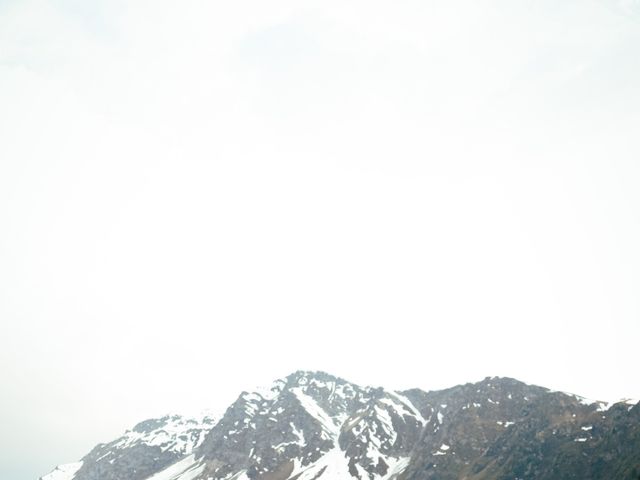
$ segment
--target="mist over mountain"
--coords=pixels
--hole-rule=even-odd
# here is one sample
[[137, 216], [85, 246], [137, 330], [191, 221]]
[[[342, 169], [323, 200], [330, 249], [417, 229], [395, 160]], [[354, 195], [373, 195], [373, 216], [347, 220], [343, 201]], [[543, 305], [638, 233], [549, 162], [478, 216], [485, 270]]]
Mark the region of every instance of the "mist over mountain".
[[243, 393], [222, 413], [191, 418], [173, 415], [141, 422], [112, 442], [98, 445], [78, 462], [59, 466], [39, 480], [283, 480], [352, 479], [365, 480], [472, 479], [476, 480], [537, 479], [637, 479], [640, 474], [640, 408], [632, 400], [608, 404], [506, 378], [495, 377], [443, 390], [426, 392], [422, 390], [392, 391], [383, 388], [363, 387], [323, 372], [297, 371], [265, 388]]

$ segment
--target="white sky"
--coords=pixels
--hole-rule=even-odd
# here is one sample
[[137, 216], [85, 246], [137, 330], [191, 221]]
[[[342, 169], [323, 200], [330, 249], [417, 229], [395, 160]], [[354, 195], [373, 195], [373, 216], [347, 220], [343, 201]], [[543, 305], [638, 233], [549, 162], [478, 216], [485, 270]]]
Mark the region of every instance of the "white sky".
[[0, 426], [0, 478], [33, 480], [57, 464], [78, 459], [97, 443], [110, 439], [139, 420], [168, 411], [224, 408], [240, 391], [300, 369], [321, 369], [363, 384], [434, 389], [499, 374], [596, 398], [640, 397], [637, 372], [640, 319], [640, 7], [637, 1], [594, 0], [372, 1], [170, 1], [0, 0]]

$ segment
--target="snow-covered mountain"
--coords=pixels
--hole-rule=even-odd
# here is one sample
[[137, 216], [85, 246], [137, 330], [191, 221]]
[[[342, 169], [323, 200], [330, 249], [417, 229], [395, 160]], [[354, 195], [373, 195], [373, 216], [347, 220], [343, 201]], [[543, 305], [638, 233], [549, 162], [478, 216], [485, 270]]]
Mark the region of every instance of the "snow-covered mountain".
[[171, 415], [160, 418], [147, 420], [138, 424], [110, 443], [98, 445], [79, 462], [58, 466], [53, 472], [41, 478], [44, 480], [114, 480], [134, 478], [144, 479], [191, 454], [202, 442], [215, 423], [215, 419], [207, 415], [195, 418], [183, 417], [179, 415]]
[[331, 478], [350, 478], [353, 474], [365, 478], [388, 478], [388, 472], [400, 462], [405, 462], [426, 421], [408, 398], [396, 393], [374, 388], [363, 388], [323, 373], [298, 372], [276, 383], [268, 393], [243, 393], [211, 431], [198, 451], [196, 457], [206, 475], [216, 478], [248, 477], [255, 478], [269, 474], [285, 478], [298, 476], [299, 480], [312, 479], [322, 474]]
[[640, 472], [640, 409], [625, 403], [609, 406], [505, 378], [488, 378], [483, 381], [434, 392], [426, 392], [416, 389], [403, 392], [388, 391], [382, 388], [362, 387], [325, 373], [298, 371], [262, 390], [242, 393], [220, 418], [169, 416], [142, 422], [113, 442], [96, 447], [78, 463], [59, 466], [41, 480], [377, 480], [543, 478], [636, 478], [635, 467]]

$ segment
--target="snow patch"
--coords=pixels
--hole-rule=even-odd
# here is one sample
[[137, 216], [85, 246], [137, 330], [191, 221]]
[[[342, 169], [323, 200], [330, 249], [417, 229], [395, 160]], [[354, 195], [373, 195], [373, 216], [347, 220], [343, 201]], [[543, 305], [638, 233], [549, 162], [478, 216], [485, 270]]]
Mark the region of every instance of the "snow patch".
[[331, 417], [318, 405], [316, 401], [304, 393], [300, 387], [296, 387], [291, 389], [305, 410], [314, 418], [319, 422], [322, 428], [325, 438], [330, 439], [334, 439], [338, 437], [339, 431], [339, 426], [336, 425]]
[[499, 425], [506, 427], [508, 427], [515, 424], [515, 422], [508, 421], [502, 422], [504, 421], [497, 421], [496, 423]]
[[386, 461], [389, 466], [387, 473], [381, 480], [393, 480], [397, 478], [408, 466], [410, 461], [410, 457], [403, 457], [398, 459], [392, 458], [388, 458]]
[[65, 464], [58, 466], [50, 473], [42, 477], [41, 476], [41, 480], [72, 480], [77, 472], [82, 466], [83, 462], [77, 462], [73, 463]]
[[205, 464], [196, 464], [195, 459], [195, 454], [190, 455], [148, 478], [147, 480], [192, 480], [199, 476], [205, 468]]
[[[124, 449], [140, 443], [151, 446], [156, 446], [160, 447], [162, 451], [171, 451], [184, 454], [189, 454], [203, 442], [206, 435], [216, 423], [208, 414], [204, 414], [199, 417], [188, 418], [177, 415], [163, 417], [157, 420], [164, 420], [163, 424], [153, 430], [140, 432], [133, 430], [128, 430], [124, 434], [113, 446], [117, 449]], [[105, 457], [108, 453], [102, 456], [101, 459]]]
[[348, 460], [342, 451], [338, 448], [334, 448], [321, 457], [319, 460], [308, 466], [302, 467], [298, 459], [294, 459], [294, 469], [289, 478], [295, 477], [299, 480], [314, 480], [322, 470], [322, 478], [328, 478], [332, 480], [354, 480], [349, 472], [348, 465]]
[[418, 410], [408, 398], [397, 392], [393, 391], [388, 393], [395, 398], [407, 409], [408, 409], [417, 420], [424, 426], [427, 422]]
[[595, 405], [598, 412], [607, 411], [613, 404], [608, 402], [602, 401], [589, 399], [578, 395], [572, 394], [566, 392], [562, 392], [564, 394], [574, 398], [582, 405], [591, 406]]
[[438, 448], [440, 449], [432, 454], [435, 456], [442, 455], [446, 455], [447, 452], [450, 448], [450, 446], [444, 443]]

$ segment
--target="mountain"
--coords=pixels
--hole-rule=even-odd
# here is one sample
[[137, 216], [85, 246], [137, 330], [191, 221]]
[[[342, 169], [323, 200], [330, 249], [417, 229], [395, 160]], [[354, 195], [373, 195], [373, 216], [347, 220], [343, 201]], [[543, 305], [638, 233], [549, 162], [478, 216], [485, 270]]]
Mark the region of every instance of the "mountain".
[[44, 476], [41, 480], [98, 480], [145, 479], [191, 454], [203, 441], [206, 435], [216, 423], [213, 417], [205, 415], [198, 418], [188, 418], [177, 415], [172, 415], [156, 419], [152, 419], [141, 422], [112, 442], [98, 445], [79, 462], [60, 466], [49, 474]]
[[640, 476], [640, 408], [629, 401], [610, 405], [505, 378], [487, 378], [481, 382], [430, 392], [415, 389], [399, 392], [360, 386], [322, 372], [298, 371], [264, 389], [242, 393], [220, 417], [185, 418], [177, 415], [144, 421], [112, 442], [97, 446], [79, 462], [60, 466], [40, 480], [421, 480], [608, 479], [637, 480]]

